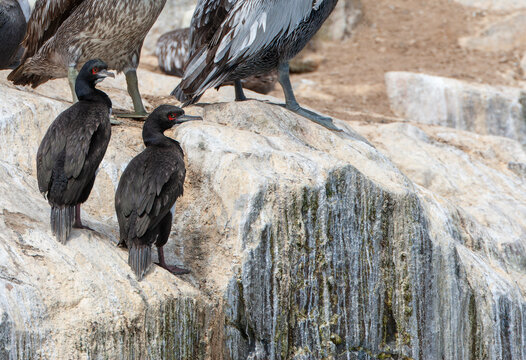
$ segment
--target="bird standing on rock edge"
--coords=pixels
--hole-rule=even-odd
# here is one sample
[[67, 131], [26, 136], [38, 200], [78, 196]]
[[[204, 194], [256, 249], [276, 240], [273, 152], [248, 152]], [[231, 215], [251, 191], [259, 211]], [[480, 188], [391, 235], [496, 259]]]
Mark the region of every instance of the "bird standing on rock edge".
[[164, 135], [164, 132], [174, 126], [190, 120], [201, 120], [201, 118], [185, 115], [183, 110], [178, 107], [169, 105], [161, 105], [153, 111], [145, 121], [142, 134], [146, 149], [131, 160], [121, 176], [115, 196], [115, 205], [120, 231], [120, 246], [126, 246], [129, 250], [128, 263], [140, 281], [151, 266], [151, 247], [154, 243], [158, 249], [159, 265], [176, 275], [189, 273], [189, 271], [175, 266], [170, 266], [165, 263], [163, 247], [169, 239], [176, 199], [183, 195], [183, 187], [186, 173], [183, 150], [178, 142]]
[[114, 74], [107, 71], [107, 65], [102, 61], [97, 59], [88, 61], [80, 71], [75, 86], [76, 94], [80, 100], [61, 113], [50, 126], [40, 144], [37, 154], [37, 175], [39, 190], [47, 199], [51, 207], [51, 228], [58, 241], [65, 243], [70, 233], [72, 227], [85, 228], [82, 224], [80, 214], [80, 204], [87, 200], [94, 184], [97, 169], [104, 156], [110, 140], [111, 134], [110, 114], [112, 104], [107, 94], [95, 88], [96, 84], [109, 76], [114, 78]]
[[340, 130], [333, 124], [332, 119], [300, 107], [294, 96], [289, 75], [289, 60], [298, 54], [319, 29], [335, 7], [338, 0], [199, 0], [191, 22], [191, 53], [181, 82], [172, 92], [185, 106], [196, 102], [207, 89], [219, 86], [228, 81], [234, 81], [237, 102], [245, 99], [240, 80], [252, 75], [264, 73], [277, 68], [279, 81], [284, 91], [286, 102], [286, 108], [315, 122], [331, 130]]
[[17, 0], [0, 0], [0, 43], [1, 47], [0, 56], [0, 69], [10, 68], [15, 59], [26, 30], [27, 25], [23, 10]]
[[165, 5], [166, 0], [37, 0], [29, 22], [23, 45], [26, 49], [20, 65], [7, 77], [15, 84], [36, 87], [50, 79], [68, 77], [74, 100], [75, 79], [77, 75], [77, 66], [93, 58], [99, 58], [106, 62], [109, 68], [125, 72], [128, 91], [133, 101], [134, 111], [129, 117], [143, 117], [147, 115], [140, 96], [136, 71], [139, 61], [142, 45], [145, 37]]

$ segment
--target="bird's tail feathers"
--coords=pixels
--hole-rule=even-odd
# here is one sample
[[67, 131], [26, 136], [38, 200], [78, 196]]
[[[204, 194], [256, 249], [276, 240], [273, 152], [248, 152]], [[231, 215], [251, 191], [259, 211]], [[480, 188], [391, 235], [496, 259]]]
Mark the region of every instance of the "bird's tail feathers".
[[197, 102], [207, 89], [221, 85], [229, 74], [228, 72], [221, 72], [217, 69], [215, 64], [211, 64], [207, 62], [208, 51], [208, 47], [203, 47], [193, 54], [186, 64], [184, 76], [179, 85], [170, 93], [183, 103], [183, 107]]
[[52, 232], [60, 243], [65, 244], [69, 235], [71, 231], [75, 216], [75, 206], [70, 206], [64, 205], [60, 206], [52, 205], [50, 217], [50, 221]]
[[34, 88], [46, 82], [52, 78], [51, 76], [47, 76], [38, 74], [38, 71], [32, 69], [31, 62], [30, 61], [23, 63], [10, 72], [7, 78], [11, 81], [16, 85], [30, 85]]
[[151, 252], [151, 245], [141, 245], [132, 244], [129, 251], [128, 263], [140, 282], [150, 267], [152, 263]]

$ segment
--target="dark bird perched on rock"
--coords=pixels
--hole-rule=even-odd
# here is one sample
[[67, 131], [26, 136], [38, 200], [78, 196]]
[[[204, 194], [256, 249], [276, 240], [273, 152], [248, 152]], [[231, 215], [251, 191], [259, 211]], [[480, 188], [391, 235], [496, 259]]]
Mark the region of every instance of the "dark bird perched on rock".
[[[190, 28], [184, 28], [171, 31], [164, 34], [159, 38], [156, 48], [156, 53], [160, 69], [167, 74], [182, 77], [184, 73], [184, 67], [189, 55], [190, 39]], [[266, 94], [273, 90], [277, 79], [277, 71], [274, 70], [268, 73], [251, 76], [240, 80], [242, 87], [259, 93]], [[221, 85], [232, 85], [234, 82], [228, 82]]]
[[83, 228], [80, 215], [80, 204], [87, 200], [94, 184], [97, 169], [103, 158], [110, 140], [111, 133], [110, 116], [112, 103], [107, 94], [95, 88], [96, 84], [109, 76], [114, 78], [114, 74], [107, 71], [107, 66], [102, 60], [90, 60], [80, 70], [75, 86], [76, 94], [79, 101], [58, 115], [47, 131], [39, 147], [37, 154], [37, 174], [39, 189], [47, 199], [51, 207], [51, 224], [52, 232], [61, 243], [65, 243], [68, 237], [72, 227]]
[[331, 119], [300, 107], [295, 98], [289, 78], [289, 60], [298, 54], [319, 29], [337, 4], [336, 0], [199, 0], [191, 24], [191, 51], [182, 81], [172, 93], [186, 105], [196, 102], [208, 88], [216, 87], [227, 81], [234, 81], [236, 90], [236, 101], [245, 99], [239, 80], [252, 75], [265, 73], [277, 68], [279, 81], [284, 91], [286, 102], [286, 108], [332, 130], [337, 130]]
[[190, 271], [174, 266], [170, 266], [165, 263], [163, 248], [169, 238], [176, 198], [183, 196], [183, 187], [186, 174], [183, 151], [178, 142], [164, 135], [164, 131], [178, 124], [191, 120], [198, 120], [202, 118], [183, 115], [184, 111], [177, 107], [169, 105], [161, 105], [153, 111], [145, 121], [142, 134], [146, 149], [131, 160], [121, 176], [115, 196], [115, 205], [120, 231], [120, 240], [119, 245], [128, 247], [129, 251], [128, 262], [138, 279], [142, 279], [151, 264], [151, 247], [154, 243], [158, 249], [159, 266], [163, 267], [174, 274], [184, 274]]
[[30, 19], [23, 45], [26, 49], [20, 65], [7, 77], [15, 84], [38, 86], [48, 80], [67, 76], [73, 92], [78, 66], [93, 58], [99, 58], [106, 62], [109, 68], [125, 73], [129, 93], [133, 101], [135, 113], [130, 116], [144, 117], [146, 113], [139, 93], [136, 69], [138, 65], [142, 45], [145, 37], [165, 5], [166, 0], [38, 0]]
[[27, 27], [26, 19], [23, 12], [22, 8], [17, 0], [0, 0], [0, 69], [11, 68], [16, 60], [16, 56], [18, 52]]

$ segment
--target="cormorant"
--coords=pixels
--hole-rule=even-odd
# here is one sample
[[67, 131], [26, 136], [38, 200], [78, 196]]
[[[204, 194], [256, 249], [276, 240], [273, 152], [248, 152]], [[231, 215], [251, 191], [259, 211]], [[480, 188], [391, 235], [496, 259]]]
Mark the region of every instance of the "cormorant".
[[164, 131], [178, 124], [191, 120], [197, 120], [202, 118], [184, 115], [184, 111], [178, 107], [169, 105], [161, 105], [152, 112], [144, 123], [142, 134], [146, 149], [131, 160], [121, 176], [115, 196], [115, 205], [120, 231], [120, 240], [119, 245], [128, 247], [129, 251], [128, 262], [138, 279], [142, 279], [151, 264], [151, 247], [154, 243], [158, 249], [159, 265], [174, 274], [185, 274], [190, 271], [174, 266], [170, 266], [165, 263], [163, 248], [169, 237], [176, 199], [182, 195], [186, 171], [185, 167], [183, 150], [178, 142], [164, 135]]
[[105, 154], [111, 135], [110, 115], [112, 103], [107, 94], [95, 88], [96, 84], [108, 76], [112, 77], [116, 75], [107, 71], [107, 66], [103, 61], [96, 59], [87, 62], [80, 71], [75, 86], [76, 94], [79, 101], [61, 113], [49, 127], [39, 147], [37, 154], [37, 175], [39, 190], [47, 199], [51, 207], [51, 224], [52, 232], [61, 243], [65, 243], [68, 237], [72, 227], [83, 228], [80, 215], [80, 204], [86, 201], [94, 184], [97, 169]]
[[[167, 74], [182, 77], [184, 73], [184, 66], [188, 58], [190, 45], [189, 41], [190, 33], [190, 28], [184, 28], [171, 31], [164, 34], [157, 40], [156, 53], [160, 69]], [[268, 73], [250, 76], [241, 80], [242, 87], [259, 93], [266, 94], [273, 90], [277, 79], [277, 71], [274, 70]], [[221, 85], [232, 85], [232, 82], [228, 82]]]
[[138, 88], [136, 69], [138, 65], [142, 45], [145, 37], [165, 5], [166, 0], [37, 0], [29, 22], [23, 45], [26, 49], [20, 65], [7, 77], [15, 84], [37, 86], [53, 78], [68, 77], [75, 101], [74, 85], [77, 74], [77, 67], [92, 58], [99, 58], [106, 62], [109, 68], [125, 73], [129, 93], [133, 101], [135, 113], [129, 116], [143, 117], [147, 114], [142, 102]]
[[191, 22], [191, 52], [182, 81], [172, 93], [186, 105], [196, 102], [208, 88], [216, 87], [227, 81], [234, 81], [236, 92], [236, 101], [245, 99], [239, 80], [251, 75], [264, 73], [277, 68], [279, 81], [284, 91], [286, 102], [286, 108], [332, 130], [339, 130], [329, 118], [300, 107], [295, 98], [289, 78], [289, 60], [299, 53], [318, 30], [334, 8], [338, 0], [199, 0]]
[[12, 68], [13, 64], [16, 60], [17, 54], [20, 48], [20, 44], [24, 36], [27, 25], [25, 16], [21, 7], [17, 0], [0, 0], [0, 44], [1, 48], [0, 55], [0, 69]]

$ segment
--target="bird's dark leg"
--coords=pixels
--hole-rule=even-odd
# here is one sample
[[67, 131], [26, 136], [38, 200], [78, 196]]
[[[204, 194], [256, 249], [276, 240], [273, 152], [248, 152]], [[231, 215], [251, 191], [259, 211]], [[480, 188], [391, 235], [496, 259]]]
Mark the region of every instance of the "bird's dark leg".
[[83, 225], [81, 219], [81, 212], [80, 208], [81, 204], [77, 204], [75, 207], [75, 221], [73, 225], [74, 228], [82, 229], [93, 230], [87, 226]]
[[190, 271], [186, 269], [177, 267], [178, 266], [173, 265], [171, 266], [166, 264], [164, 257], [164, 253], [163, 246], [157, 247], [158, 251], [158, 256], [159, 262], [156, 264], [158, 265], [175, 275], [181, 275], [190, 273]]
[[114, 112], [115, 115], [119, 117], [134, 118], [139, 118], [141, 119], [147, 117], [148, 113], [146, 111], [144, 107], [138, 87], [138, 81], [137, 76], [136, 69], [132, 69], [125, 71], [125, 75], [127, 84], [127, 89], [130, 96], [133, 102], [134, 109], [134, 113], [120, 113]]
[[289, 71], [289, 63], [285, 62], [278, 66], [278, 80], [283, 89], [286, 101], [285, 107], [290, 110], [302, 116], [307, 118], [312, 121], [325, 127], [330, 130], [341, 131], [341, 129], [337, 128], [333, 123], [331, 117], [325, 117], [309, 110], [302, 108], [298, 103], [295, 97], [290, 80]]
[[73, 103], [79, 102], [75, 91], [75, 85], [76, 79], [78, 75], [78, 71], [76, 70], [75, 66], [69, 66], [68, 69], [68, 79], [70, 87], [72, 93]]
[[173, 217], [170, 211], [161, 221], [158, 226], [158, 235], [155, 244], [158, 250], [158, 256], [159, 262], [155, 263], [175, 275], [187, 274], [191, 271], [175, 266], [171, 266], [166, 264], [164, 256], [164, 252], [163, 247], [167, 242], [170, 234]]
[[241, 80], [237, 79], [239, 80], [234, 80], [235, 94], [235, 101], [243, 101], [247, 100], [246, 95], [245, 97], [242, 85]]

